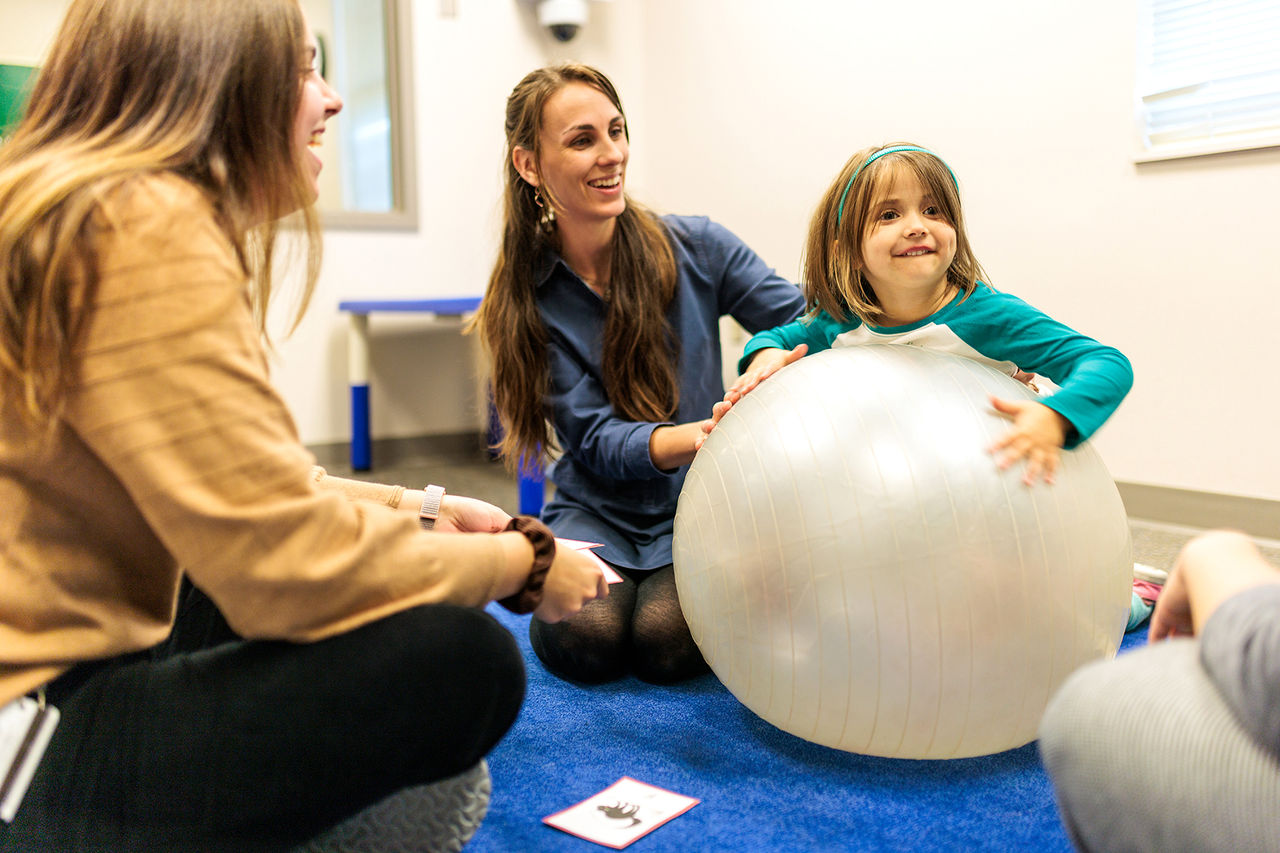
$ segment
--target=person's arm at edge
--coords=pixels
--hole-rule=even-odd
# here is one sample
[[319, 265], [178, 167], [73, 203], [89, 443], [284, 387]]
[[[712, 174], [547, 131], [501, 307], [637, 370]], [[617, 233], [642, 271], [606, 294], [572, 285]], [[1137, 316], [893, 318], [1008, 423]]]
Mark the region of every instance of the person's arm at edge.
[[1153, 613], [1152, 640], [1192, 631], [1200, 638], [1200, 662], [1239, 721], [1258, 743], [1280, 756], [1280, 622], [1275, 618], [1280, 609], [1280, 570], [1270, 564], [1247, 536], [1236, 531], [1213, 531], [1195, 538], [1184, 548], [1157, 602], [1158, 623]]
[[1181, 551], [1157, 602], [1149, 630], [1149, 639], [1153, 642], [1171, 637], [1199, 635], [1211, 617], [1225, 601], [1246, 590], [1263, 585], [1280, 585], [1280, 572], [1265, 560], [1251, 539], [1239, 531], [1215, 530], [1195, 537]]

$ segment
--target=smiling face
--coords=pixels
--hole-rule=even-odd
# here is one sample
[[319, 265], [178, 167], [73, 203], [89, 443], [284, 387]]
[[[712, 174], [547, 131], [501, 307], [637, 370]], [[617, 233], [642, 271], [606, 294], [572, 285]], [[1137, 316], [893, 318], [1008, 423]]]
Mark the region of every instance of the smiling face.
[[513, 152], [516, 168], [527, 182], [541, 190], [541, 196], [552, 204], [560, 227], [599, 222], [617, 217], [625, 210], [624, 179], [629, 153], [624, 117], [619, 109], [602, 91], [584, 83], [572, 82], [551, 95], [544, 105], [539, 133], [539, 161], [535, 166], [532, 153], [521, 147]]
[[890, 299], [901, 298], [924, 302], [944, 300], [948, 289], [947, 272], [956, 255], [956, 230], [944, 215], [938, 200], [932, 197], [912, 171], [898, 167], [886, 178], [883, 193], [878, 193], [872, 203], [861, 244], [862, 272], [882, 302]]
[[328, 84], [320, 74], [317, 64], [317, 44], [311, 30], [307, 25], [302, 91], [294, 126], [293, 139], [310, 171], [316, 197], [319, 193], [318, 178], [323, 165], [318, 153], [326, 120], [342, 110], [342, 99]]

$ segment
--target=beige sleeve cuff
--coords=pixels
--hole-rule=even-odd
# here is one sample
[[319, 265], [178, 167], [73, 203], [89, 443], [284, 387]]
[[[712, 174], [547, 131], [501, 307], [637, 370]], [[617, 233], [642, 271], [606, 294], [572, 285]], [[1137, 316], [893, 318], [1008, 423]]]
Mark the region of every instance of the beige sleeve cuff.
[[321, 489], [338, 492], [350, 499], [384, 504], [394, 509], [399, 507], [405, 488], [401, 485], [388, 485], [331, 476], [320, 466], [313, 466], [312, 471], [313, 480]]

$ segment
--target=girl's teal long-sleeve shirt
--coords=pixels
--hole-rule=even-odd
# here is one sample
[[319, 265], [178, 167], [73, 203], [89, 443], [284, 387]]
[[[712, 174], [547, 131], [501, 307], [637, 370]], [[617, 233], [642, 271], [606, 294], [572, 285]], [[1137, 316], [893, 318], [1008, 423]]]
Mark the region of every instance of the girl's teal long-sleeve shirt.
[[1011, 376], [1023, 371], [1047, 378], [1059, 387], [1038, 401], [1064, 416], [1074, 428], [1064, 445], [1069, 449], [1089, 438], [1113, 413], [1133, 385], [1132, 365], [1122, 353], [1068, 327], [1016, 297], [979, 282], [967, 299], [961, 292], [939, 311], [915, 323], [894, 327], [875, 327], [855, 318], [842, 322], [824, 312], [761, 332], [750, 338], [738, 367], [743, 372], [756, 352], [766, 348], [790, 349], [806, 343], [811, 354], [834, 347], [873, 344], [913, 345], [949, 352], [983, 362]]

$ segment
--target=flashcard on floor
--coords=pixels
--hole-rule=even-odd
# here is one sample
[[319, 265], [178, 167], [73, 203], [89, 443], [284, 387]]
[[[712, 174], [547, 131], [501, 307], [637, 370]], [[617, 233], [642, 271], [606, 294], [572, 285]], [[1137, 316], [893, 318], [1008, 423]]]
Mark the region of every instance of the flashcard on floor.
[[602, 543], [594, 543], [578, 540], [556, 538], [557, 547], [566, 547], [585, 552], [596, 562], [604, 575], [607, 583], [611, 584], [620, 582], [624, 579], [611, 567], [592, 552], [593, 548], [602, 547]]
[[584, 801], [543, 819], [544, 823], [571, 834], [610, 848], [621, 849], [698, 804], [700, 800], [682, 795], [640, 782], [629, 777], [622, 777], [616, 783]]

